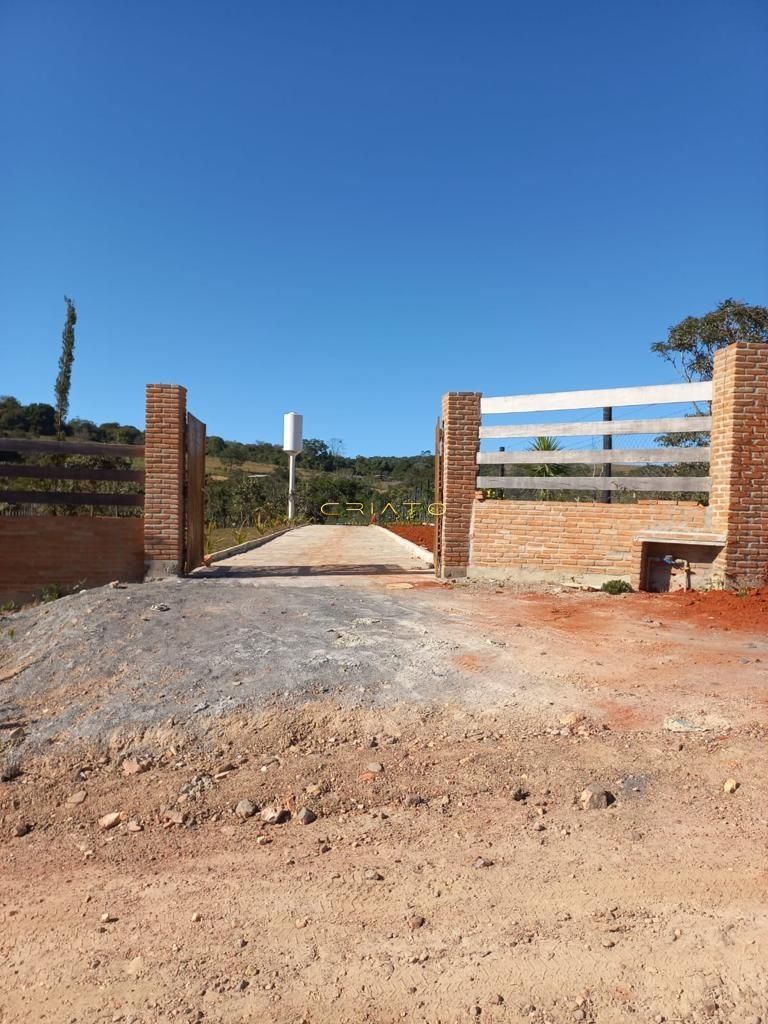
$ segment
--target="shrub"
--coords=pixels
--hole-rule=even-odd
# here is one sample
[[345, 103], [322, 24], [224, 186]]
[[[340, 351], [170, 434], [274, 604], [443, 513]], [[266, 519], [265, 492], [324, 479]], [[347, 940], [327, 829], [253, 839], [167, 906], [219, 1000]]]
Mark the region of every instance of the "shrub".
[[616, 595], [633, 592], [630, 584], [624, 580], [614, 579], [602, 583], [601, 590], [612, 595]]

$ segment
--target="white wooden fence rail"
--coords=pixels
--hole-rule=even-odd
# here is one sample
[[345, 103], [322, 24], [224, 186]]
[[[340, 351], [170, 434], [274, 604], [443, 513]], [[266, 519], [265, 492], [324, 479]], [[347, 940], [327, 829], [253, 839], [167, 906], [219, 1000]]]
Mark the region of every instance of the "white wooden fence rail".
[[537, 477], [533, 476], [513, 477], [498, 477], [477, 477], [477, 487], [483, 489], [548, 490], [618, 490], [630, 492], [639, 491], [668, 492], [708, 492], [710, 488], [710, 477], [665, 476], [661, 477], [604, 477], [600, 476], [590, 477]]
[[643, 386], [499, 397], [481, 398], [481, 414], [511, 413], [625, 406], [641, 406], [655, 404], [676, 404], [712, 400], [712, 381], [675, 384]]
[[[712, 399], [712, 381], [687, 383], [481, 398], [481, 413], [485, 415], [630, 406], [706, 402]], [[555, 464], [609, 466], [627, 464], [683, 465], [710, 462], [710, 447], [700, 446], [687, 448], [675, 446], [637, 449], [478, 452], [478, 465], [544, 465]], [[709, 492], [710, 477], [660, 476], [595, 476], [531, 476], [477, 476], [478, 488], [513, 490], [610, 490], [681, 493]], [[711, 416], [695, 415], [688, 417], [675, 417], [604, 421], [512, 424], [480, 427], [479, 439], [549, 436], [553, 437], [706, 432], [711, 430]]]
[[706, 463], [710, 461], [710, 447], [677, 448], [658, 447], [651, 449], [571, 450], [539, 451], [480, 452], [477, 456], [477, 463], [490, 465], [589, 464], [653, 464], [660, 465], [669, 464]]
[[585, 436], [706, 432], [711, 430], [712, 421], [710, 416], [692, 416], [686, 417], [600, 421], [497, 425], [480, 427], [480, 438], [516, 438], [535, 437], [543, 434], [554, 437], [571, 436]]

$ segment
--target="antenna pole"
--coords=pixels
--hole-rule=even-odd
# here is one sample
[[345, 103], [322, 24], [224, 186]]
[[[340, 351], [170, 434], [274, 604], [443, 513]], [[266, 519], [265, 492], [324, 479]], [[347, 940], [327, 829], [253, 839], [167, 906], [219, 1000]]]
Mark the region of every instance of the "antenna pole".
[[296, 454], [290, 452], [289, 457], [289, 481], [288, 504], [288, 520], [291, 521], [295, 518], [295, 487], [296, 465]]

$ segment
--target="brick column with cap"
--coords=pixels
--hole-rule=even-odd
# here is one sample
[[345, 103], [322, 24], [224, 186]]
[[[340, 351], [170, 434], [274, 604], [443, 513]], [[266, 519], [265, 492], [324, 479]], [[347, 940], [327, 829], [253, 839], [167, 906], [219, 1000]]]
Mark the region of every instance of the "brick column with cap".
[[186, 401], [186, 389], [178, 385], [151, 384], [146, 387], [144, 543], [145, 573], [147, 578], [181, 574], [183, 570], [185, 516], [184, 501]]
[[710, 472], [711, 484], [712, 528], [726, 534], [726, 545], [717, 562], [718, 571], [727, 586], [761, 586], [768, 580], [768, 344], [739, 342], [718, 351], [714, 359]]
[[442, 498], [445, 508], [441, 525], [442, 551], [440, 574], [442, 578], [466, 577], [469, 563], [471, 519], [477, 474], [477, 456], [481, 415], [480, 408], [481, 394], [476, 392], [450, 392], [442, 397], [443, 439], [443, 489]]

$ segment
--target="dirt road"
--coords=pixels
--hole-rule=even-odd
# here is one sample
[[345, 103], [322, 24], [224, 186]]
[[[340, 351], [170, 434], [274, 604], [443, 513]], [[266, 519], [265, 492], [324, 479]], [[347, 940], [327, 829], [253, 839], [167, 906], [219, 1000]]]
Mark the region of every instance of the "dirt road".
[[[395, 542], [383, 549], [370, 532], [313, 534], [298, 531], [195, 579], [96, 591], [3, 618], [0, 624], [0, 716], [4, 780], [0, 785], [0, 1021], [96, 1022], [106, 1021], [447, 1022], [679, 1021], [736, 1024], [768, 1020], [766, 869], [767, 632], [722, 628], [703, 608], [660, 596], [516, 592], [507, 587], [440, 585]], [[609, 806], [584, 810], [579, 798], [589, 783], [611, 796]], [[283, 813], [279, 825], [262, 820], [262, 808]], [[108, 829], [98, 821], [113, 812], [121, 817]], [[318, 817], [302, 825], [302, 806]]]

